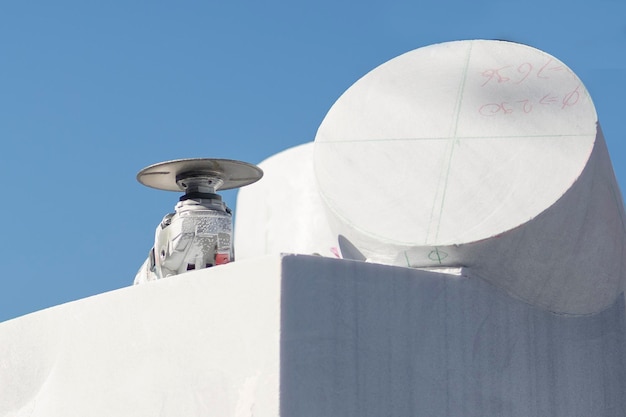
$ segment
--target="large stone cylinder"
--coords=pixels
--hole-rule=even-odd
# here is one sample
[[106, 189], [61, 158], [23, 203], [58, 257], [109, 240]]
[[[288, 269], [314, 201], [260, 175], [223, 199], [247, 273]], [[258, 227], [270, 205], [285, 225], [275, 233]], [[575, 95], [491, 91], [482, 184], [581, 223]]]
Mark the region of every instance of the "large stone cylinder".
[[373, 262], [414, 267], [465, 267], [466, 273], [481, 277], [530, 303], [561, 313], [584, 314], [600, 311], [612, 303], [622, 290], [625, 263], [623, 206], [592, 100], [580, 79], [560, 60], [529, 46], [509, 42], [478, 40], [444, 43], [414, 50], [383, 64], [360, 79], [336, 101], [321, 124], [315, 140], [314, 167], [319, 189], [335, 234], [344, 236]]

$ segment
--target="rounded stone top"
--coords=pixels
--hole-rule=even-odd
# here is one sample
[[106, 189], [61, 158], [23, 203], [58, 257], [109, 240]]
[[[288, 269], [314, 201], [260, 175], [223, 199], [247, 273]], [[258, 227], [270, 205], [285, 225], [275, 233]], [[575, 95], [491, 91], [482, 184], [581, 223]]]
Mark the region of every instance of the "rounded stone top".
[[595, 108], [581, 80], [563, 63], [549, 54], [525, 45], [503, 41], [473, 40], [442, 43], [414, 50], [389, 61], [369, 72], [346, 91], [331, 108], [320, 126], [315, 139], [315, 171], [321, 196], [334, 217], [364, 239], [383, 243], [420, 246], [452, 245], [479, 241], [518, 227], [532, 219], [555, 203], [579, 177], [593, 149], [597, 131], [597, 118]]

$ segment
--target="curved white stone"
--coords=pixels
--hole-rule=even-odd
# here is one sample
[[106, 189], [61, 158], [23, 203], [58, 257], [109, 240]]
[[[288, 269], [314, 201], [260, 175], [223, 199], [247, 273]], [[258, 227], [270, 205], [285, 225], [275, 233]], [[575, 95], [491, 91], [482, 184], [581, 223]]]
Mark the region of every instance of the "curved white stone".
[[238, 191], [235, 222], [235, 258], [239, 260], [272, 254], [289, 253], [311, 254], [316, 253], [326, 256], [334, 256], [337, 251], [337, 237], [332, 234], [326, 215], [326, 209], [319, 195], [313, 171], [313, 142], [282, 151], [257, 165], [264, 171], [264, 176], [261, 180]]
[[54, 307], [0, 324], [0, 417], [114, 416], [233, 416], [277, 416], [279, 383], [280, 261], [275, 257], [235, 263], [186, 273], [175, 277], [121, 289]]
[[596, 133], [596, 113], [582, 82], [563, 64], [547, 54], [523, 45], [496, 41], [461, 41], [430, 46], [407, 53], [376, 68], [357, 82], [337, 100], [322, 123], [316, 136], [315, 167], [322, 194], [329, 207], [339, 219], [364, 235], [402, 245], [437, 245], [467, 243], [490, 237], [523, 224], [553, 204], [580, 175], [591, 153]]
[[592, 102], [581, 80], [563, 63], [538, 49], [509, 42], [480, 40], [444, 43], [414, 50], [383, 64], [360, 79], [336, 101], [321, 124], [315, 140], [315, 171], [320, 192], [330, 215], [335, 235], [344, 235], [371, 260], [383, 263], [415, 267], [464, 266], [522, 299], [561, 313], [585, 314], [607, 307], [621, 290], [624, 250], [623, 207]]

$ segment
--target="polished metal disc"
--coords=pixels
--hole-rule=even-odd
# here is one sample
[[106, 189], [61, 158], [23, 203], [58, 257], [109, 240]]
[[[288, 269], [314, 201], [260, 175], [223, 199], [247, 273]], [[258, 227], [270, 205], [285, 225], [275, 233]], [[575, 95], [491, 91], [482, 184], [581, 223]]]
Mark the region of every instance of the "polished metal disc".
[[192, 158], [167, 161], [148, 166], [140, 171], [137, 175], [137, 180], [142, 184], [149, 187], [167, 191], [187, 191], [181, 184], [181, 181], [201, 177], [213, 178], [218, 180], [215, 185], [215, 190], [226, 190], [241, 187], [255, 182], [262, 178], [263, 172], [260, 168], [252, 164], [236, 160], [201, 158]]

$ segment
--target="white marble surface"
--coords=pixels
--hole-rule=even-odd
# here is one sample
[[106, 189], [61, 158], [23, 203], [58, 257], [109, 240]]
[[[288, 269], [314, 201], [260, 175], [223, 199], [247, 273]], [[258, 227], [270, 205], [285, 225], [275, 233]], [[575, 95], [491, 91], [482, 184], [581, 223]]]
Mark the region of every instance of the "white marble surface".
[[479, 278], [447, 275], [411, 269], [313, 256], [292, 255], [260, 258], [193, 272], [80, 300], [0, 323], [0, 417], [134, 416], [307, 417], [353, 417], [406, 416], [479, 417], [500, 415], [510, 417], [569, 417], [574, 416], [623, 417], [626, 406], [626, 328], [623, 296], [601, 313], [576, 317], [557, 315], [514, 299]]
[[235, 263], [117, 290], [44, 310], [0, 324], [0, 417], [132, 416], [220, 416], [278, 416], [278, 389], [280, 285], [279, 258], [275, 257]]
[[382, 240], [398, 246], [437, 246], [469, 243], [489, 238], [524, 224], [551, 206], [571, 187], [586, 166], [595, 142], [597, 117], [593, 103], [580, 79], [563, 63], [543, 52], [525, 45], [499, 41], [476, 40], [451, 42], [428, 46], [406, 53], [379, 66], [354, 83], [334, 104], [320, 125], [315, 140], [315, 171], [321, 193], [334, 216], [362, 239]]
[[528, 46], [508, 42], [479, 40], [443, 43], [414, 50], [380, 65], [351, 86], [332, 107], [318, 129], [312, 156], [309, 144], [289, 149], [261, 163], [269, 178], [240, 191], [236, 227], [236, 245], [243, 257], [284, 252], [311, 253], [333, 256], [340, 235], [368, 261], [417, 268], [463, 267], [525, 302], [563, 314], [590, 314], [607, 308], [624, 289], [626, 270], [626, 222], [622, 200], [593, 103], [580, 79], [558, 59]]
[[331, 231], [325, 208], [319, 193], [313, 170], [313, 142], [285, 150], [261, 162], [259, 166], [264, 172], [263, 180], [238, 190], [235, 224], [235, 241], [236, 259], [247, 259], [270, 254], [291, 253], [311, 254], [316, 253], [324, 256], [335, 257], [338, 252], [337, 236]]

